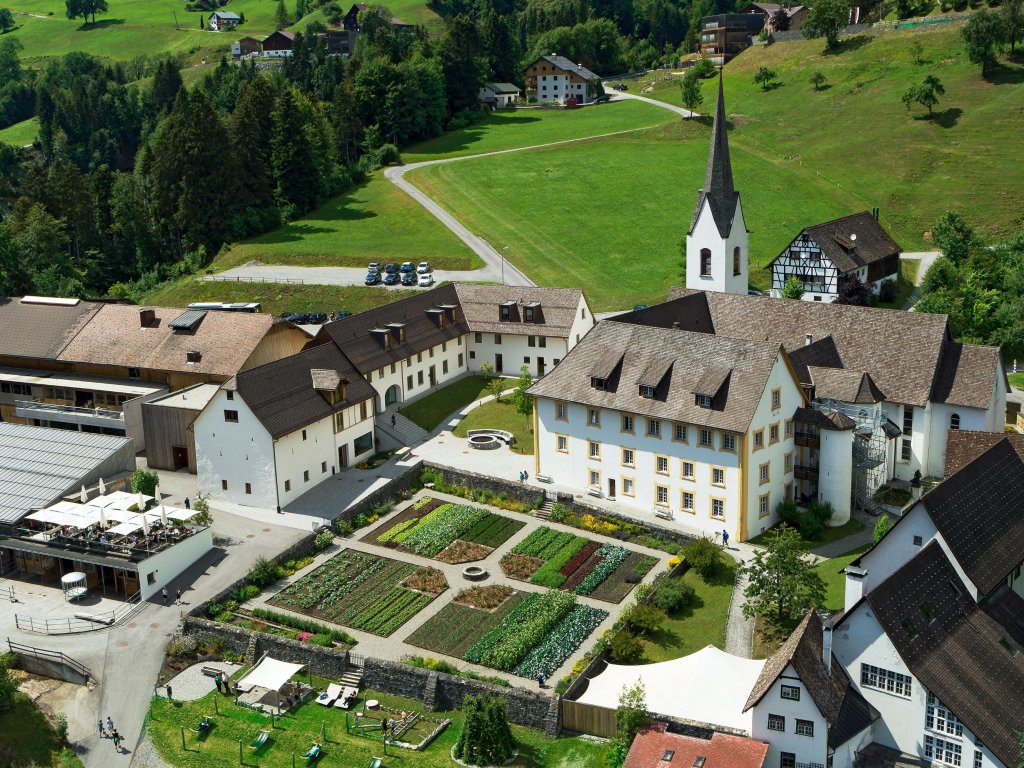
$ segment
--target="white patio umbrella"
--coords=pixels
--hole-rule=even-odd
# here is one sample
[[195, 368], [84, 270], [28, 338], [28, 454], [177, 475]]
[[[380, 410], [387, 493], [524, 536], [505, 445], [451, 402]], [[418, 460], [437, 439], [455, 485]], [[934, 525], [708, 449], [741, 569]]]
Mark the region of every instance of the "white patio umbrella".
[[106, 489], [105, 484], [102, 478], [100, 478], [98, 487], [99, 495], [104, 496], [106, 493]]
[[155, 487], [154, 491], [154, 495], [157, 502], [158, 503], [159, 503], [162, 497], [161, 498], [160, 487], [158, 483]]
[[106, 511], [102, 508], [100, 508], [99, 513], [99, 524], [101, 529], [105, 530], [107, 526]]
[[140, 491], [137, 496], [137, 506], [140, 513], [145, 510], [146, 503], [145, 499], [144, 494]]
[[85, 485], [82, 485], [81, 490], [80, 496], [80, 500], [82, 504], [86, 504], [88, 500], [88, 496]]
[[160, 509], [160, 514], [161, 522], [164, 528], [166, 528], [168, 524], [168, 519], [166, 509], [161, 504]]
[[148, 537], [150, 533], [150, 529], [148, 517], [144, 515], [141, 515], [142, 521], [142, 526], [144, 534]]

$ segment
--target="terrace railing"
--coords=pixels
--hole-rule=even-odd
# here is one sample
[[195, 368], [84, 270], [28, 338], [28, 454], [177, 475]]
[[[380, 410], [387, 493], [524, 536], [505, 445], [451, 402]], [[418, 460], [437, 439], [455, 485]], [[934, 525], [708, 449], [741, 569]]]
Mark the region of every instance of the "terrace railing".
[[20, 416], [72, 423], [113, 422], [123, 423], [124, 419], [123, 412], [111, 409], [79, 407], [40, 402], [29, 400], [20, 400], [15, 402], [16, 414]]
[[13, 642], [8, 638], [7, 644], [10, 652], [14, 653], [21, 657], [29, 657], [62, 665], [72, 670], [88, 680], [98, 681], [95, 675], [84, 665], [61, 652], [29, 646]]
[[121, 605], [112, 610], [96, 614], [76, 614], [75, 616], [58, 619], [40, 619], [15, 613], [16, 627], [21, 630], [37, 634], [52, 635], [77, 634], [110, 628], [131, 618], [141, 607], [141, 592], [136, 592]]

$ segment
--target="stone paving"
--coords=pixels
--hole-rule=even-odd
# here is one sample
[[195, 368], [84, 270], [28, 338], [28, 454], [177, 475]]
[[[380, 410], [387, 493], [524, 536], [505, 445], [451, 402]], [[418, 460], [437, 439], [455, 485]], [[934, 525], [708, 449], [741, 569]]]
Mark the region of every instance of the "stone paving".
[[[543, 526], [566, 531], [604, 543], [618, 544], [640, 553], [657, 557], [659, 561], [643, 579], [643, 583], [651, 583], [658, 572], [665, 570], [671, 554], [634, 544], [621, 542], [613, 538], [540, 519], [528, 514], [515, 512], [441, 493], [426, 491], [415, 496], [429, 495], [438, 499], [481, 507], [500, 515], [527, 523], [524, 527], [483, 560], [471, 563], [451, 564], [374, 544], [360, 539], [368, 534], [385, 530], [411, 501], [403, 504], [373, 527], [362, 529], [335, 544], [316, 558], [313, 564], [280, 583], [273, 594], [266, 593], [247, 603], [245, 607], [256, 607], [265, 604], [284, 587], [302, 578], [342, 549], [349, 549], [434, 568], [444, 573], [450, 587], [388, 638], [344, 627], [358, 642], [355, 652], [381, 659], [398, 660], [407, 655], [434, 656], [439, 654], [408, 644], [405, 640], [423, 624], [443, 609], [462, 588], [475, 585], [505, 584], [523, 592], [544, 592], [545, 588], [505, 576], [499, 565], [500, 558], [536, 529]], [[554, 682], [570, 671], [573, 664], [587, 652], [600, 634], [611, 628], [623, 607], [632, 602], [632, 591], [620, 604], [613, 604], [586, 596], [576, 596], [579, 602], [608, 611], [609, 615], [550, 678]], [[454, 658], [460, 667], [469, 668], [480, 674], [504, 678], [517, 687], [533, 687], [524, 678]], [[469, 564], [483, 567], [491, 574], [484, 582], [467, 582], [462, 575], [462, 569]], [[287, 610], [278, 605], [270, 606], [275, 611]]]
[[167, 682], [165, 688], [170, 687], [173, 699], [177, 701], [193, 701], [205, 697], [216, 689], [214, 678], [203, 674], [202, 669], [206, 667], [215, 668], [224, 672], [229, 676], [241, 668], [241, 665], [222, 661], [210, 661], [196, 663], [176, 675]]

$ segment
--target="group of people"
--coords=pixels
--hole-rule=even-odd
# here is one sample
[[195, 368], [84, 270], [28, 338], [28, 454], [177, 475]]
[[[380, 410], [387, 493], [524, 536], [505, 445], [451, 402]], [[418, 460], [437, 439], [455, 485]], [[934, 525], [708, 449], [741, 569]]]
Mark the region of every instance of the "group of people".
[[112, 738], [116, 752], [120, 753], [122, 750], [122, 738], [115, 728], [111, 717], [108, 715], [105, 723], [101, 718], [98, 722], [98, 731], [101, 738]]
[[[168, 591], [165, 586], [162, 590], [162, 595], [164, 607], [168, 605], [169, 595]], [[180, 604], [181, 600], [182, 593], [180, 588], [177, 588], [175, 596], [175, 603], [176, 605]]]
[[232, 692], [230, 681], [228, 677], [221, 674], [217, 674], [214, 679], [214, 681], [218, 691], [227, 694], [231, 694]]
[[519, 473], [519, 481], [524, 483], [529, 479], [528, 472], [524, 470]]

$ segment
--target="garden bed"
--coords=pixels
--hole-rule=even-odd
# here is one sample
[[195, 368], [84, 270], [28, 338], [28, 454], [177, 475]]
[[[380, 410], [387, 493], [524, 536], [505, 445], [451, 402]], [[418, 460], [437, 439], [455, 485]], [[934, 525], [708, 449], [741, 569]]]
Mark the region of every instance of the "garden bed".
[[570, 533], [543, 526], [534, 531], [501, 559], [500, 566], [509, 577], [581, 595], [587, 595], [606, 602], [619, 603], [658, 562], [656, 558], [639, 554], [619, 545], [601, 543]]
[[571, 594], [557, 590], [526, 594], [514, 591], [492, 611], [471, 606], [464, 603], [490, 604], [490, 599], [501, 595], [484, 592], [501, 587], [483, 587], [464, 591], [408, 638], [407, 642], [430, 651], [455, 657], [527, 678], [534, 678], [540, 674], [551, 676], [607, 616], [608, 612], [577, 603]]
[[451, 563], [459, 563], [482, 559], [520, 530], [526, 524], [471, 505], [446, 502], [427, 496], [422, 496], [394, 519], [385, 529], [373, 531], [362, 539], [367, 542]]
[[271, 599], [268, 604], [344, 626], [382, 636], [389, 636], [427, 605], [448, 586], [442, 574], [434, 569], [422, 568], [406, 563], [345, 549]]

